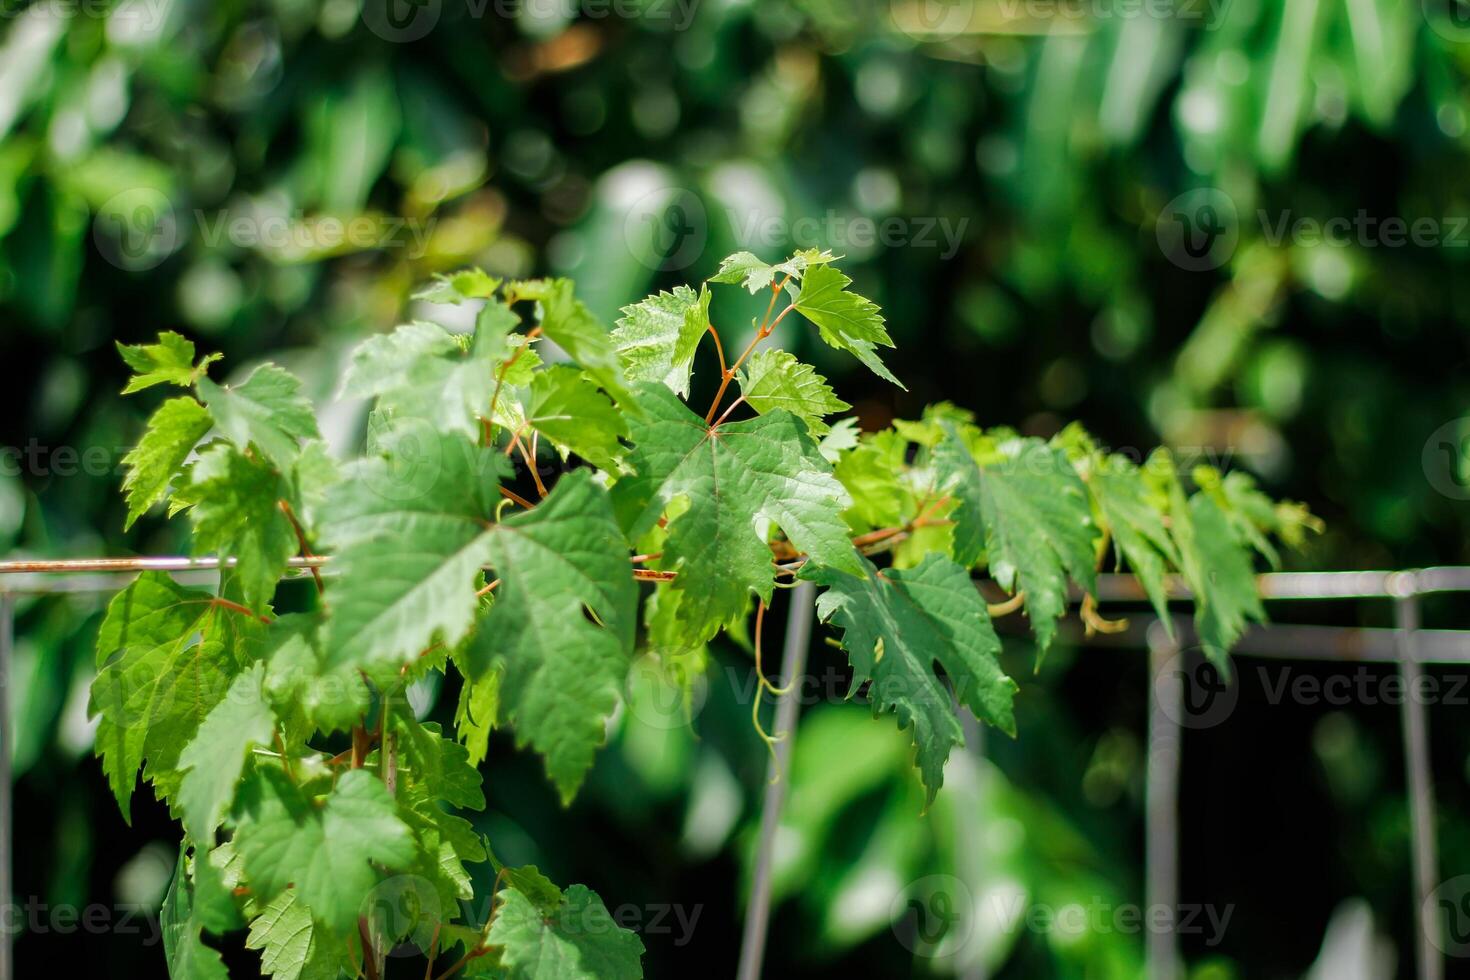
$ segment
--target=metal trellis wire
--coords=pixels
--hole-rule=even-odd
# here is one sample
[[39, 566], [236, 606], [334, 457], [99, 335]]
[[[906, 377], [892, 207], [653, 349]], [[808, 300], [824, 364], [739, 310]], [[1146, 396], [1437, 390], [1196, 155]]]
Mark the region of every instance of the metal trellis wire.
[[[1470, 631], [1421, 629], [1418, 599], [1427, 593], [1470, 592], [1470, 567], [1441, 567], [1401, 572], [1272, 573], [1257, 577], [1261, 598], [1268, 600], [1393, 600], [1396, 626], [1386, 629], [1309, 626], [1264, 626], [1249, 628], [1232, 652], [1237, 656], [1348, 662], [1397, 663], [1407, 691], [1417, 691], [1425, 664], [1470, 664]], [[1146, 825], [1146, 900], [1150, 906], [1178, 906], [1179, 783], [1184, 734], [1181, 722], [1182, 677], [1170, 667], [1194, 633], [1188, 617], [1176, 616], [1172, 638], [1157, 619], [1139, 618], [1119, 633], [1083, 640], [1090, 644], [1147, 649], [1150, 657]], [[230, 559], [163, 557], [0, 561], [0, 901], [12, 901], [12, 746], [10, 683], [16, 596], [115, 591], [122, 576], [150, 570], [170, 572], [182, 581], [205, 583]], [[799, 706], [794, 681], [804, 673], [814, 614], [812, 585], [803, 582], [792, 594], [781, 669], [782, 687], [792, 691], [778, 699], [774, 732], [780, 733], [764, 797], [759, 841], [738, 972], [738, 980], [756, 980], [761, 974], [769, 914], [775, 845], [785, 799]], [[1409, 798], [1416, 930], [1415, 959], [1418, 980], [1443, 980], [1444, 968], [1439, 918], [1426, 912], [1438, 878], [1435, 806], [1426, 709], [1420, 698], [1403, 697], [1401, 715]], [[1176, 933], [1170, 929], [1151, 932], [1146, 952], [1150, 980], [1174, 980], [1183, 972]], [[1099, 600], [1138, 602], [1147, 598], [1136, 578], [1120, 574], [1099, 576]], [[13, 980], [12, 934], [0, 928], [0, 980]], [[327, 558], [292, 559], [295, 573], [328, 564]], [[1168, 582], [1169, 598], [1188, 602], [1192, 595], [1178, 580]]]

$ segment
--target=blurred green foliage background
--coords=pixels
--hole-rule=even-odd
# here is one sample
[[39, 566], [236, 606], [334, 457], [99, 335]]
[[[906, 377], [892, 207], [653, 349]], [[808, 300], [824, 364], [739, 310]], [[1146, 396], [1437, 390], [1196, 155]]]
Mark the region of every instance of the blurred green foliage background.
[[[568, 274], [604, 320], [651, 290], [708, 276], [727, 252], [830, 247], [890, 319], [903, 393], [796, 337], [780, 338], [823, 368], [869, 428], [943, 398], [1040, 436], [1077, 417], [1113, 448], [1171, 445], [1183, 456], [1250, 469], [1272, 494], [1306, 500], [1330, 528], [1295, 564], [1316, 568], [1396, 568], [1470, 561], [1470, 379], [1470, 12], [1460, 0], [283, 0], [0, 0], [0, 308], [4, 371], [0, 534], [10, 555], [171, 554], [182, 532], [154, 518], [123, 534], [118, 465], [149, 406], [119, 399], [125, 371], [112, 346], [176, 328], [224, 355], [227, 372], [268, 356], [294, 369], [326, 405], [352, 342], [423, 312], [408, 296], [430, 274], [476, 263], [500, 275]], [[1013, 906], [1141, 903], [1145, 672], [1141, 656], [1062, 650], [1033, 678], [1026, 649], [1012, 650], [1022, 738], [952, 764], [944, 795], [926, 815], [893, 725], [844, 702], [840, 656], [818, 647], [812, 669], [836, 678], [806, 707], [778, 876], [769, 975], [1138, 977], [1145, 937], [1128, 929], [1030, 929], [993, 913]], [[1384, 942], [1380, 977], [1408, 970], [1413, 930], [1396, 710], [1386, 705], [1271, 705], [1256, 675], [1242, 670], [1240, 707], [1224, 726], [1190, 735], [1185, 753], [1183, 900], [1234, 909], [1220, 942], [1182, 937], [1195, 977], [1306, 976], [1329, 925], [1356, 951]], [[659, 723], [657, 678], [630, 683], [630, 703], [583, 797], [562, 811], [535, 764], [498, 739], [485, 770], [491, 808], [483, 823], [502, 853], [642, 911], [673, 902], [694, 925], [644, 931], [649, 976], [732, 973], [765, 761], [743, 702], [749, 657], [721, 648], [692, 726]], [[45, 910], [68, 904], [156, 908], [173, 865], [174, 826], [140, 796], [133, 827], [123, 825], [91, 759], [85, 696], [102, 596], [23, 598], [14, 677], [18, 903], [40, 907], [16, 937], [20, 974], [160, 976], [163, 960], [147, 929], [67, 932]], [[1445, 876], [1470, 868], [1470, 736], [1451, 708], [1433, 712]], [[938, 957], [919, 940], [904, 898], [932, 874], [960, 879], [984, 913], [964, 919]], [[1384, 608], [1281, 610], [1317, 622], [1384, 624]], [[340, 446], [359, 438], [361, 420], [339, 411], [323, 427]], [[715, 307], [735, 327], [752, 314], [732, 290]], [[1470, 625], [1448, 601], [1429, 608], [1430, 625]], [[421, 711], [452, 710], [452, 692], [427, 691]], [[251, 952], [227, 949], [240, 977], [259, 968]]]

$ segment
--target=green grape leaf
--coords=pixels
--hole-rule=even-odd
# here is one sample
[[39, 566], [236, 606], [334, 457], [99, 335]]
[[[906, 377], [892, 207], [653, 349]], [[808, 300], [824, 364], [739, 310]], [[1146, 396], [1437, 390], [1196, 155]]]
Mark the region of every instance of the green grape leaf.
[[279, 770], [259, 767], [243, 785], [235, 803], [235, 843], [253, 893], [269, 901], [290, 886], [315, 919], [342, 935], [356, 924], [362, 902], [380, 877], [373, 864], [401, 870], [414, 862], [417, 851], [413, 836], [398, 814], [394, 801], [380, 780], [364, 769], [352, 770], [342, 775], [325, 799], [317, 802]]
[[953, 556], [956, 562], [967, 568], [973, 567], [985, 552], [986, 538], [982, 492], [983, 476], [963, 437], [953, 423], [947, 420], [940, 423], [942, 435], [931, 451], [938, 488], [955, 499], [953, 531]]
[[395, 722], [402, 735], [403, 752], [414, 774], [414, 781], [425, 793], [452, 806], [467, 809], [482, 810], [485, 806], [481, 775], [469, 759], [469, 752], [462, 744], [443, 738], [438, 724], [417, 722], [411, 716], [394, 715]]
[[320, 613], [300, 613], [280, 616], [269, 625], [264, 642], [268, 666], [264, 684], [266, 694], [287, 731], [306, 739], [316, 728], [328, 732], [347, 729], [358, 722], [372, 705], [371, 693], [361, 675], [350, 663], [328, 668], [321, 648], [322, 618]]
[[487, 412], [495, 389], [497, 366], [507, 353], [509, 333], [519, 324], [516, 315], [501, 303], [491, 301], [478, 314], [475, 331], [466, 349], [459, 338], [435, 324], [420, 322], [404, 324], [391, 333], [370, 338], [355, 350], [342, 386], [342, 396], [352, 398], [377, 397], [379, 409], [397, 417], [417, 420], [432, 428], [458, 432], [474, 439], [479, 433], [479, 418]]
[[840, 456], [834, 468], [834, 475], [848, 491], [853, 503], [846, 513], [855, 526], [866, 528], [898, 526], [914, 515], [918, 500], [905, 478], [908, 442], [895, 431], [887, 430], [863, 437], [856, 447]]
[[475, 679], [466, 677], [461, 690], [454, 721], [456, 736], [468, 751], [467, 763], [476, 767], [487, 757], [489, 733], [494, 729], [499, 710], [500, 673], [492, 670]]
[[164, 402], [151, 416], [139, 441], [121, 460], [127, 471], [122, 486], [127, 497], [128, 512], [125, 524], [126, 530], [152, 506], [167, 495], [170, 484], [199, 440], [208, 432], [213, 423], [210, 412], [192, 397], [177, 397]]
[[967, 571], [941, 554], [929, 554], [916, 568], [878, 570], [869, 563], [866, 580], [808, 563], [798, 575], [826, 587], [817, 600], [818, 616], [843, 629], [842, 643], [853, 667], [852, 691], [870, 680], [868, 695], [875, 716], [893, 709], [901, 728], [911, 729], [921, 776], [931, 803], [942, 783], [944, 765], [953, 747], [964, 743], [964, 733], [953, 707], [950, 691], [932, 670], [937, 661], [953, 686], [954, 696], [978, 717], [1014, 736], [1013, 698], [1018, 685], [1002, 671], [997, 658], [1001, 648], [985, 605]]
[[809, 269], [802, 281], [800, 291], [794, 303], [796, 309], [817, 326], [821, 339], [832, 347], [852, 354], [877, 375], [900, 387], [905, 388], [887, 368], [875, 352], [876, 345], [894, 346], [885, 326], [882, 314], [873, 302], [848, 290], [851, 279], [830, 265], [819, 265]]
[[669, 520], [662, 564], [678, 573], [672, 587], [684, 594], [678, 611], [696, 643], [745, 612], [752, 592], [769, 602], [775, 573], [768, 541], [757, 530], [758, 519], [778, 526], [811, 561], [860, 576], [865, 573], [840, 513], [852, 502], [799, 419], [782, 409], [750, 420], [709, 427], [664, 386], [643, 383], [637, 390], [646, 418], [629, 420], [634, 448], [628, 459], [636, 475], [623, 478], [614, 486], [613, 499], [629, 537], [636, 540], [649, 531], [674, 499], [687, 498], [688, 510]]
[[661, 292], [622, 309], [623, 317], [618, 320], [612, 335], [624, 371], [629, 381], [661, 381], [681, 396], [687, 398], [693, 361], [699, 342], [709, 326], [710, 291], [703, 286], [697, 295], [690, 287], [680, 285], [671, 292]]
[[622, 415], [604, 393], [575, 367], [563, 364], [554, 366], [537, 374], [532, 382], [526, 421], [556, 444], [578, 454], [600, 468], [615, 471], [623, 450], [618, 438], [627, 436], [627, 428]]
[[501, 582], [494, 601], [465, 656], [474, 678], [494, 667], [499, 671], [499, 706], [521, 745], [529, 744], [545, 756], [547, 772], [566, 802], [574, 795], [604, 738], [606, 721], [615, 708], [632, 654], [638, 593], [628, 558], [627, 543], [615, 519], [606, 491], [593, 482], [585, 469], [567, 473], [536, 509], [509, 517], [489, 532], [490, 563]]
[[310, 912], [298, 899], [294, 890], [288, 889], [271, 900], [252, 923], [245, 943], [246, 948], [261, 951], [261, 971], [277, 980], [339, 980], [341, 955], [334, 955], [332, 949], [335, 944], [314, 922]]
[[1207, 493], [1197, 493], [1189, 498], [1187, 507], [1171, 507], [1171, 530], [1181, 556], [1183, 574], [1195, 597], [1195, 621], [1201, 644], [1210, 659], [1223, 669], [1227, 664], [1228, 651], [1240, 637], [1249, 621], [1265, 622], [1265, 613], [1259, 597], [1249, 551], [1237, 537], [1226, 515]]
[[583, 303], [574, 297], [572, 281], [564, 278], [523, 281], [511, 285], [515, 297], [539, 301], [542, 312], [540, 324], [543, 334], [558, 345], [622, 406], [630, 397], [624, 379], [619, 356], [612, 337]]
[[198, 392], [211, 412], [218, 430], [241, 450], [253, 445], [281, 470], [288, 469], [298, 453], [299, 442], [306, 439], [319, 439], [320, 435], [311, 404], [300, 392], [301, 382], [288, 372], [274, 364], [266, 363], [258, 367], [239, 386], [217, 385], [204, 376], [197, 380]]
[[135, 373], [121, 393], [130, 394], [164, 382], [188, 388], [205, 375], [209, 364], [221, 359], [222, 355], [215, 353], [205, 356], [196, 366], [194, 362], [195, 350], [194, 343], [172, 330], [158, 334], [158, 342], [153, 344], [127, 345], [117, 342], [116, 347], [125, 362]]
[[1174, 620], [1168, 615], [1166, 574], [1169, 568], [1181, 566], [1179, 552], [1165, 524], [1163, 514], [1151, 503], [1149, 490], [1136, 466], [1124, 456], [1112, 455], [1098, 460], [1088, 482], [1104, 524], [1128, 566], [1144, 588], [1158, 616], [1172, 637]]
[[179, 767], [183, 776], [178, 798], [185, 830], [193, 840], [202, 844], [212, 844], [215, 830], [224, 819], [252, 748], [269, 745], [275, 732], [275, 719], [263, 696], [264, 664], [257, 662], [253, 668], [237, 676], [223, 699], [207, 715], [193, 738], [179, 756]]
[[228, 972], [218, 952], [203, 943], [201, 937], [202, 925], [195, 913], [193, 884], [189, 881], [187, 846], [181, 848], [175, 872], [160, 913], [160, 924], [169, 976], [173, 980], [229, 980]]
[[617, 925], [599, 897], [583, 885], [571, 885], [565, 892], [561, 903], [549, 916], [531, 899], [513, 887], [500, 892], [503, 898], [487, 938], [488, 944], [500, 947], [500, 961], [509, 980], [636, 980], [642, 976], [641, 959], [644, 948], [636, 934]]
[[101, 717], [95, 743], [111, 788], [126, 819], [138, 767], [147, 761], [147, 775], [165, 798], [178, 786], [177, 762], [184, 747], [193, 739], [203, 721], [224, 696], [239, 667], [238, 647], [260, 626], [254, 619], [220, 607], [210, 593], [184, 588], [161, 572], [146, 572], [112, 599], [98, 633], [97, 656], [99, 671], [92, 687], [90, 713]]
[[777, 275], [799, 279], [808, 267], [832, 262], [837, 258], [827, 251], [820, 251], [814, 248], [798, 252], [782, 263], [768, 264], [751, 253], [745, 251], [734, 253], [723, 260], [719, 269], [708, 281], [725, 284], [742, 284], [752, 294], [773, 285]]
[[450, 274], [436, 274], [431, 284], [413, 294], [413, 298], [426, 300], [430, 302], [457, 305], [471, 299], [490, 299], [502, 281], [477, 268], [467, 268]]
[[[1064, 452], [1036, 439], [1024, 439], [1007, 443], [1005, 457], [979, 465], [979, 517], [984, 523], [988, 565], [991, 575], [1006, 591], [1025, 590], [1025, 606], [1036, 638], [1038, 657], [1044, 655], [1055, 635], [1056, 622], [1066, 611], [1068, 576], [1092, 593], [1096, 582], [1094, 543], [1097, 534], [1086, 489]], [[956, 542], [973, 538], [976, 517], [974, 495], [968, 495], [954, 513]]]
[[740, 370], [741, 392], [749, 405], [762, 415], [778, 409], [786, 410], [804, 421], [813, 436], [820, 437], [828, 431], [825, 416], [851, 408], [849, 404], [837, 398], [825, 379], [812, 368], [788, 352], [780, 350], [769, 350], [754, 354]]
[[452, 647], [470, 630], [477, 607], [475, 576], [487, 557], [487, 528], [494, 511], [497, 483], [507, 466], [500, 453], [477, 446], [459, 434], [424, 431], [416, 424], [385, 434], [380, 442], [388, 455], [357, 462], [331, 493], [322, 535], [338, 572], [327, 591], [331, 614], [326, 631], [326, 660], [329, 667], [351, 665], [396, 671], [438, 640]]
[[279, 505], [286, 489], [281, 477], [264, 462], [247, 457], [233, 446], [219, 441], [203, 452], [190, 470], [190, 483], [178, 488], [173, 496], [175, 509], [189, 507], [194, 532], [192, 546], [195, 554], [217, 553], [221, 558], [235, 558], [238, 581], [247, 605], [256, 610], [266, 609], [290, 559], [299, 547], [292, 525]]

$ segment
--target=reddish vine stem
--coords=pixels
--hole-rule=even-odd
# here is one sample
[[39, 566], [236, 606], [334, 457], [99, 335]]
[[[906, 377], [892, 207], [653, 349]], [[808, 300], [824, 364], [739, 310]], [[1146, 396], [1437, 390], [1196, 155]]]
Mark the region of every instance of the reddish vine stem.
[[487, 415], [493, 426], [493, 417], [504, 382], [505, 376], [533, 340], [541, 334], [542, 330], [541, 325], [529, 330], [525, 337], [525, 342], [518, 347], [500, 368]]
[[[734, 363], [726, 367], [722, 347], [718, 348], [722, 367], [720, 385], [705, 417], [706, 425], [711, 424], [731, 381], [738, 370], [760, 342], [769, 336], [779, 322], [794, 306], [789, 306], [771, 322], [771, 315], [780, 292], [792, 278], [789, 274], [779, 283], [773, 283], [771, 287], [772, 295], [765, 315], [754, 337]], [[718, 334], [711, 323], [710, 330], [715, 333], [717, 345], [719, 344]]]
[[[308, 546], [303, 529], [295, 514], [288, 500], [282, 499], [278, 502], [280, 508], [287, 518], [291, 525], [298, 541], [301, 557], [308, 560], [315, 557]], [[319, 595], [324, 592], [324, 583], [318, 567], [312, 564], [311, 571]]]
[[442, 923], [436, 923], [433, 932], [428, 956], [428, 960], [424, 975], [424, 980], [431, 980], [433, 965], [437, 955], [439, 945]]
[[372, 946], [366, 917], [360, 916], [358, 920], [359, 933], [363, 949], [363, 964], [368, 980], [379, 980], [380, 976], [377, 963], [376, 953]]
[[263, 623], [268, 624], [272, 622], [271, 618], [256, 612], [241, 604], [222, 597], [212, 597], [209, 601], [211, 605], [226, 609], [233, 612], [253, 618]]
[[716, 426], [720, 425], [738, 406], [746, 401], [746, 397], [743, 394], [729, 405], [717, 420], [712, 424]]
[[505, 487], [500, 485], [499, 491], [502, 496], [525, 509], [534, 509], [535, 504]]

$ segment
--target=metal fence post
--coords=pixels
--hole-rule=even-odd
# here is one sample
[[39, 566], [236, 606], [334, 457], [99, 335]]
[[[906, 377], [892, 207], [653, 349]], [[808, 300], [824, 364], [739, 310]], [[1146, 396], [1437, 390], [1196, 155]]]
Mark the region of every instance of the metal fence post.
[[1147, 964], [1149, 980], [1177, 980], [1180, 958], [1174, 923], [1178, 907], [1178, 794], [1181, 753], [1181, 718], [1183, 686], [1176, 660], [1180, 650], [1176, 641], [1169, 636], [1161, 621], [1149, 628], [1150, 682], [1146, 781], [1146, 920], [1152, 921], [1152, 910], [1162, 907], [1169, 909], [1169, 928], [1149, 931], [1147, 939]]
[[[13, 726], [10, 707], [10, 688], [12, 680], [15, 599], [12, 593], [0, 591], [0, 902], [8, 907], [13, 900], [13, 799], [12, 790]], [[9, 922], [0, 924], [0, 980], [10, 980], [14, 977], [13, 964], [13, 936]]]
[[804, 675], [814, 616], [814, 585], [803, 580], [791, 593], [782, 663], [781, 687], [789, 692], [779, 698], [773, 732], [779, 737], [768, 770], [768, 780], [764, 795], [755, 873], [747, 906], [741, 952], [737, 973], [738, 980], [758, 980], [761, 973], [769, 917], [776, 838], [790, 777], [789, 763], [800, 707], [800, 692], [796, 682]]
[[1437, 884], [1438, 872], [1435, 799], [1429, 752], [1427, 708], [1423, 702], [1423, 670], [1418, 651], [1417, 633], [1420, 623], [1418, 584], [1414, 573], [1406, 572], [1393, 576], [1389, 590], [1394, 594], [1395, 626], [1398, 631], [1399, 670], [1404, 686], [1401, 714], [1411, 821], [1417, 973], [1418, 980], [1443, 980], [1444, 966], [1441, 954], [1441, 920], [1435, 909], [1426, 910], [1426, 905]]

